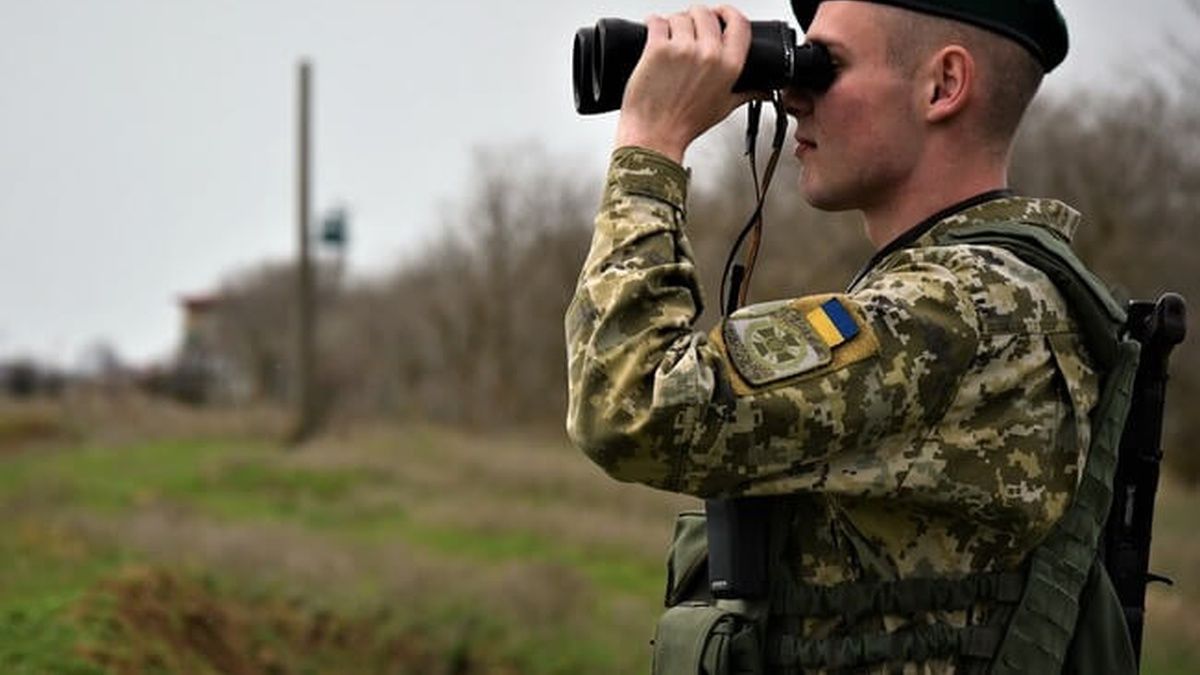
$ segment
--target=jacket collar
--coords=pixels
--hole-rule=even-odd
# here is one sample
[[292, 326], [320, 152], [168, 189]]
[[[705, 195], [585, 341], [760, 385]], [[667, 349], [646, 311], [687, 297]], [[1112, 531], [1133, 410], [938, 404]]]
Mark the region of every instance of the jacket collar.
[[1081, 219], [1080, 213], [1063, 202], [1053, 199], [1021, 197], [1004, 188], [985, 192], [953, 205], [936, 213], [917, 224], [878, 251], [855, 277], [849, 288], [855, 287], [867, 274], [895, 252], [905, 249], [933, 246], [938, 235], [946, 229], [966, 225], [993, 222], [1021, 222], [1049, 229], [1069, 243]]

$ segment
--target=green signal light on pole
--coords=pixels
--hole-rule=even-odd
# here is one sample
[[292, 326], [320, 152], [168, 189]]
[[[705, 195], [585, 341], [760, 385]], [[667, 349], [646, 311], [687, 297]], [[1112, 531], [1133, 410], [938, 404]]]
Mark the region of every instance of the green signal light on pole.
[[320, 237], [322, 243], [335, 247], [344, 247], [348, 238], [348, 214], [344, 208], [337, 208], [329, 211], [323, 219]]

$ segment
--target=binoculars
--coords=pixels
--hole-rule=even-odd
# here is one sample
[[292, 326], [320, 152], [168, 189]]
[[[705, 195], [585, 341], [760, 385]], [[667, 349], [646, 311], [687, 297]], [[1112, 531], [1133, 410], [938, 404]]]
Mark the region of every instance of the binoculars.
[[[585, 27], [576, 31], [573, 54], [573, 80], [576, 111], [584, 115], [597, 114], [619, 109], [627, 82], [645, 47], [647, 32], [645, 25], [620, 19], [600, 19], [594, 27]], [[797, 44], [796, 33], [786, 22], [770, 21], [766, 22], [751, 22], [751, 42], [744, 68], [733, 88], [734, 92], [753, 91], [770, 91], [791, 87], [804, 88], [818, 92], [823, 91], [832, 83], [835, 73], [828, 51], [820, 44]]]

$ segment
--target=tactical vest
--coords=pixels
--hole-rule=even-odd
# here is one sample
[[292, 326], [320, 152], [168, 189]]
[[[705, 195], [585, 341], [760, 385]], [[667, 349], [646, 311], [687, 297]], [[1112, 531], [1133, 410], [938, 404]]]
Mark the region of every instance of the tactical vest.
[[[1090, 416], [1092, 435], [1081, 481], [1063, 517], [1017, 569], [956, 577], [850, 582], [829, 586], [801, 585], [787, 572], [779, 545], [788, 521], [789, 497], [763, 498], [769, 511], [768, 597], [760, 602], [712, 601], [705, 578], [707, 544], [704, 513], [681, 514], [668, 560], [667, 611], [660, 620], [654, 637], [654, 675], [790, 674], [816, 670], [850, 672], [934, 659], [954, 659], [959, 673], [1032, 674], [1069, 672], [1088, 673], [1135, 673], [1136, 667], [1120, 604], [1096, 551], [1110, 505], [1118, 445], [1129, 408], [1140, 345], [1125, 334], [1126, 313], [1105, 287], [1076, 257], [1063, 238], [1047, 229], [1019, 222], [954, 227], [938, 236], [935, 244], [998, 246], [1046, 274], [1065, 297], [1102, 379], [1100, 396]], [[983, 624], [961, 627], [925, 622], [893, 631], [814, 639], [801, 637], [795, 629], [805, 618], [842, 617], [852, 626], [857, 618], [887, 615], [907, 616], [984, 608]]]

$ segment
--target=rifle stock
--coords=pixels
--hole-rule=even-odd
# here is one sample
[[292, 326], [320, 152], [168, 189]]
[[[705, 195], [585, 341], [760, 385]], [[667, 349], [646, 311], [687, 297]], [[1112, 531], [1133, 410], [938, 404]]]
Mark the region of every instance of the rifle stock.
[[1152, 581], [1172, 582], [1168, 579], [1148, 572], [1155, 500], [1163, 455], [1161, 441], [1169, 356], [1174, 348], [1181, 343], [1186, 333], [1186, 303], [1179, 294], [1167, 293], [1155, 301], [1130, 301], [1128, 309], [1128, 334], [1142, 344], [1141, 358], [1135, 380], [1131, 406], [1121, 439], [1113, 488], [1113, 500], [1106, 525], [1101, 551], [1104, 563], [1123, 607], [1135, 654], [1139, 662], [1144, 624], [1145, 592], [1147, 584]]

